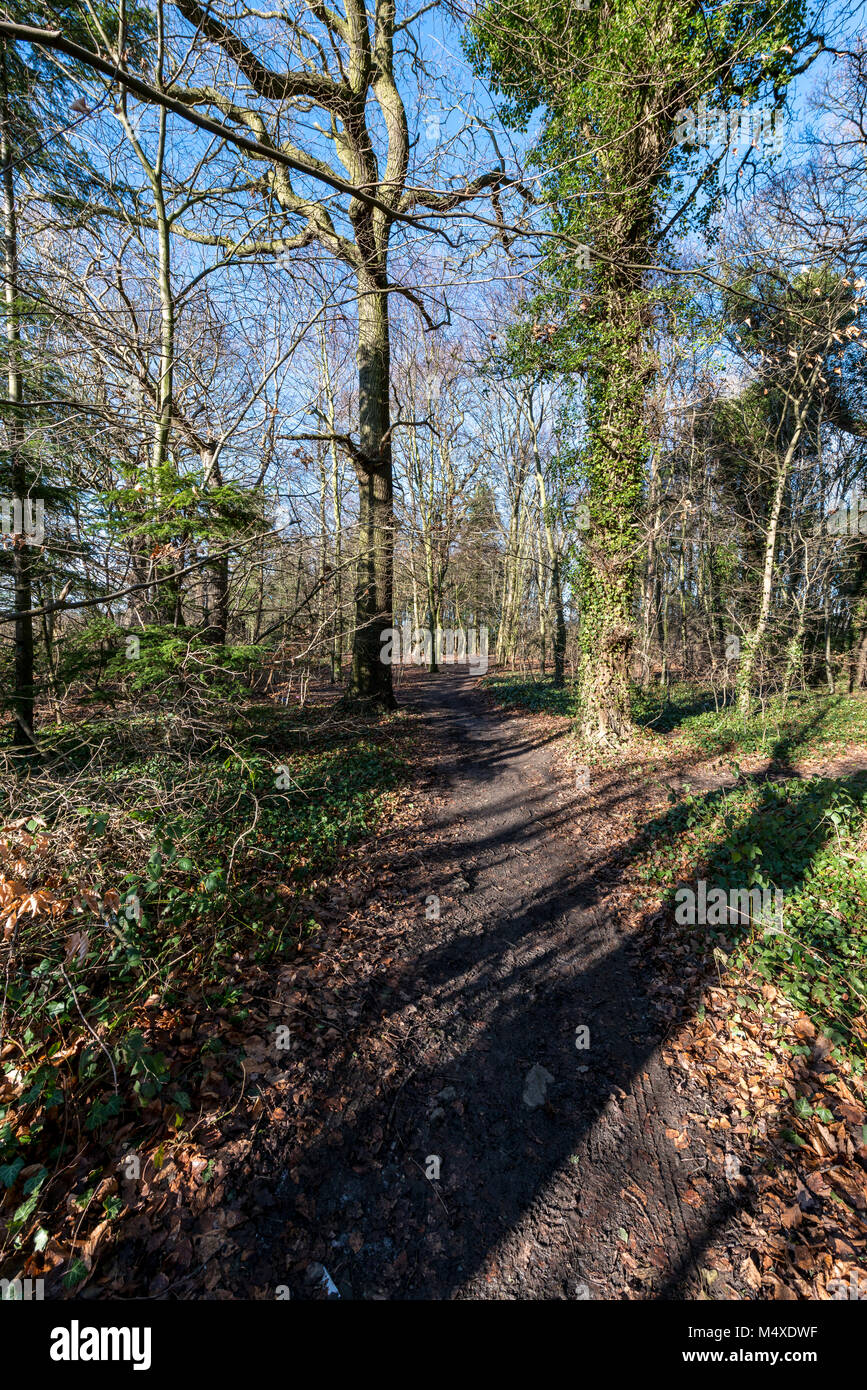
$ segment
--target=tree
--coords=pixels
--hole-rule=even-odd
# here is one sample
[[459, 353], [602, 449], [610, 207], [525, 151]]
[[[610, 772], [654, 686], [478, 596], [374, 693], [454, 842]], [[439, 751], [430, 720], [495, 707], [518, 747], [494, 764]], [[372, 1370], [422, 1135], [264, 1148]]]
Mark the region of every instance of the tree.
[[[430, 230], [431, 220], [456, 214], [488, 191], [495, 205], [497, 226], [504, 227], [497, 195], [508, 182], [501, 157], [494, 168], [473, 178], [462, 174], [440, 190], [410, 180], [411, 143], [394, 42], [419, 16], [398, 19], [394, 0], [378, 0], [371, 14], [358, 0], [346, 0], [342, 13], [314, 0], [301, 0], [296, 10], [267, 15], [244, 5], [233, 7], [230, 16], [195, 0], [176, 0], [176, 7], [193, 29], [194, 68], [205, 76], [199, 87], [146, 81], [130, 70], [124, 46], [104, 30], [96, 52], [72, 41], [60, 30], [0, 20], [0, 33], [65, 54], [139, 97], [186, 117], [196, 127], [217, 134], [268, 170], [251, 179], [247, 162], [241, 168], [242, 187], [262, 201], [254, 223], [266, 222], [273, 235], [238, 237], [235, 231], [214, 234], [175, 222], [172, 233], [250, 257], [278, 256], [316, 244], [351, 271], [357, 289], [358, 438], [343, 430], [338, 439], [352, 455], [358, 483], [360, 541], [351, 691], [358, 700], [387, 707], [393, 704], [390, 670], [379, 659], [382, 632], [391, 625], [394, 530], [393, 517], [392, 440], [399, 422], [390, 419], [389, 295], [400, 292], [422, 307], [418, 293], [389, 279], [389, 247], [396, 223]], [[325, 124], [311, 123], [303, 147], [295, 139], [310, 111], [322, 111]], [[191, 36], [177, 38], [184, 68]], [[202, 113], [202, 106], [218, 111], [221, 121]], [[335, 168], [329, 149], [345, 173]]]
[[[841, 413], [838, 390], [832, 385], [840, 349], [861, 332], [855, 322], [863, 298], [849, 280], [829, 269], [806, 271], [790, 279], [781, 267], [760, 268], [736, 281], [729, 301], [730, 309], [748, 299], [752, 308], [744, 321], [738, 321], [735, 339], [741, 352], [756, 364], [756, 380], [744, 391], [732, 421], [733, 405], [726, 404], [720, 411], [720, 468], [731, 470], [731, 452], [749, 456], [764, 499], [764, 539], [758, 591], [747, 631], [743, 637], [737, 684], [740, 709], [748, 714], [752, 701], [753, 674], [767, 631], [773, 595], [780, 530], [793, 466], [803, 447], [817, 440], [823, 423], [834, 423]], [[846, 424], [853, 430], [860, 427], [847, 417]]]
[[708, 220], [712, 179], [724, 165], [725, 147], [684, 193], [684, 176], [704, 157], [694, 128], [686, 118], [702, 96], [725, 112], [736, 103], [755, 102], [762, 93], [777, 106], [797, 63], [796, 50], [812, 41], [800, 0], [746, 7], [731, 0], [657, 0], [638, 9], [631, 0], [606, 0], [577, 15], [569, 6], [525, 0], [519, 7], [489, 0], [473, 21], [473, 51], [481, 69], [490, 72], [511, 122], [525, 126], [531, 112], [541, 105], [546, 123], [535, 157], [543, 170], [552, 202], [551, 225], [557, 235], [547, 260], [548, 304], [558, 312], [560, 368], [584, 373], [587, 434], [579, 465], [588, 485], [589, 526], [579, 555], [581, 725], [588, 740], [613, 743], [631, 734], [629, 674], [635, 629], [635, 598], [639, 545], [638, 522], [649, 452], [645, 407], [658, 367], [649, 345], [657, 297], [650, 271], [662, 260], [672, 229]]
[[[49, 200], [70, 188], [87, 188], [87, 174], [68, 155], [65, 132], [70, 91], [68, 82], [37, 52], [26, 62], [14, 47], [4, 42], [0, 56], [0, 159], [2, 171], [3, 224], [3, 305], [8, 395], [2, 406], [8, 450], [8, 476], [15, 507], [33, 507], [32, 489], [35, 485], [26, 437], [36, 420], [28, 400], [26, 374], [28, 344], [24, 329], [26, 292], [20, 276], [18, 182], [24, 165]], [[12, 551], [14, 595], [14, 744], [21, 748], [33, 747], [35, 689], [32, 602], [35, 547], [30, 543], [32, 534], [26, 527], [14, 536]], [[87, 34], [87, 25], [76, 5], [57, 0], [48, 5], [53, 19], [79, 40]], [[15, 2], [11, 8], [17, 19], [32, 19], [32, 7]], [[45, 495], [37, 503], [45, 509]]]
[[[173, 90], [176, 98], [189, 106], [212, 105], [228, 120], [255, 132], [261, 145], [285, 150], [309, 177], [342, 178], [312, 140], [306, 149], [281, 135], [287, 114], [317, 108], [324, 113], [326, 125], [318, 128], [319, 146], [331, 146], [354, 192], [344, 213], [350, 227], [343, 231], [325, 200], [295, 185], [287, 168], [275, 163], [259, 186], [269, 215], [276, 208], [299, 228], [290, 234], [258, 239], [249, 251], [283, 254], [316, 242], [353, 272], [357, 291], [358, 440], [343, 433], [340, 441], [351, 453], [358, 483], [359, 533], [355, 632], [350, 694], [358, 700], [388, 707], [393, 704], [390, 669], [380, 661], [382, 634], [392, 623], [394, 525], [392, 456], [395, 422], [391, 419], [389, 297], [395, 290], [417, 300], [410, 289], [389, 282], [389, 248], [393, 228], [400, 219], [413, 221], [418, 208], [444, 214], [504, 180], [499, 170], [442, 193], [410, 185], [410, 134], [396, 66], [395, 39], [411, 20], [398, 21], [394, 0], [378, 0], [371, 15], [358, 0], [347, 0], [343, 14], [311, 0], [277, 17], [273, 65], [258, 58], [263, 32], [244, 28], [257, 13], [244, 7], [229, 18], [193, 0], [176, 0], [178, 9], [196, 30], [196, 44], [220, 53], [238, 75], [238, 83], [220, 84], [215, 63], [212, 83]], [[240, 83], [256, 98], [256, 104], [241, 103], [234, 93]], [[379, 142], [385, 146], [382, 160], [376, 155]]]

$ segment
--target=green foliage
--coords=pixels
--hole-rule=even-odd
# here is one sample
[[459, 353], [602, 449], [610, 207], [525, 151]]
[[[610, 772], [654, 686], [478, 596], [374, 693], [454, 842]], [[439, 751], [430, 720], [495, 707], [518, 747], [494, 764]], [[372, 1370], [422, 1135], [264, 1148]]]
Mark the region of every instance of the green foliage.
[[115, 653], [124, 637], [124, 630], [107, 615], [97, 615], [89, 618], [82, 626], [71, 628], [58, 652], [57, 677], [61, 687], [68, 687], [74, 683], [92, 680], [98, 683], [101, 679], [107, 663]]
[[867, 701], [862, 697], [811, 692], [771, 697], [745, 715], [731, 704], [718, 709], [712, 693], [684, 683], [671, 687], [665, 695], [655, 690], [634, 692], [633, 714], [638, 724], [662, 733], [675, 732], [679, 746], [709, 756], [764, 754], [780, 765], [819, 754], [834, 754], [852, 743], [867, 744]]
[[678, 881], [694, 884], [699, 877], [722, 889], [781, 889], [783, 896], [782, 931], [760, 930], [753, 925], [683, 928], [703, 937], [707, 950], [722, 946], [731, 965], [773, 983], [796, 1005], [809, 1013], [828, 1036], [864, 1054], [867, 1003], [867, 772], [839, 781], [821, 778], [769, 783], [746, 782], [704, 795], [688, 795], [646, 828], [643, 878], [668, 895]]
[[[74, 922], [59, 930], [48, 916], [22, 917], [6, 1001], [6, 1039], [15, 1042], [14, 1061], [5, 1061], [6, 1080], [15, 1087], [15, 1103], [0, 1112], [0, 1182], [14, 1203], [13, 1232], [22, 1233], [37, 1219], [42, 1175], [74, 1152], [82, 1133], [105, 1138], [126, 1122], [165, 1106], [181, 1125], [197, 1082], [213, 1063], [207, 1054], [184, 1062], [151, 1040], [150, 998], [168, 1010], [222, 1009], [241, 1020], [244, 970], [295, 948], [315, 927], [313, 898], [345, 850], [375, 829], [389, 795], [403, 777], [403, 762], [374, 728], [335, 726], [314, 709], [288, 717], [269, 706], [260, 711], [259, 727], [242, 746], [231, 734], [193, 751], [166, 751], [138, 753], [104, 722], [55, 732], [46, 742], [66, 770], [88, 742], [101, 747], [99, 767], [84, 761], [77, 785], [78, 813], [72, 824], [46, 783], [43, 817], [30, 822], [47, 846], [56, 844], [55, 893], [68, 901], [80, 891], [84, 864], [92, 886]], [[36, 1181], [19, 1175], [41, 1159]], [[35, 861], [34, 874], [45, 875], [45, 858]]]
[[[763, 754], [782, 767], [796, 760], [842, 752], [852, 744], [867, 745], [867, 700], [863, 696], [835, 695], [820, 692], [794, 693], [787, 698], [773, 696], [745, 716], [732, 704], [720, 706], [712, 691], [687, 683], [677, 683], [666, 690], [631, 688], [631, 714], [636, 725], [650, 732], [672, 736], [677, 748], [711, 757]], [[575, 681], [558, 690], [549, 680], [510, 674], [487, 677], [484, 688], [504, 707], [577, 717], [580, 712], [580, 691]]]
[[[180, 691], [205, 690], [216, 699], [239, 694], [267, 653], [260, 645], [224, 646], [210, 643], [203, 637], [174, 628], [152, 625], [129, 631], [117, 629], [117, 636], [123, 645], [106, 664], [106, 679], [117, 681], [133, 694], [153, 692], [165, 687]], [[128, 638], [135, 639], [138, 656], [132, 657], [127, 655]]]
[[123, 483], [101, 495], [115, 532], [127, 539], [138, 539], [164, 546], [183, 545], [202, 540], [217, 542], [236, 541], [240, 535], [254, 527], [262, 519], [262, 496], [257, 490], [246, 490], [232, 482], [206, 487], [201, 468], [179, 473], [174, 462], [163, 463], [159, 468], [139, 467], [122, 458], [117, 464]]
[[574, 683], [568, 683], [560, 688], [555, 687], [549, 679], [529, 679], [515, 675], [499, 675], [485, 679], [485, 689], [505, 708], [523, 709], [533, 713], [542, 713], [577, 716], [580, 705], [577, 689]]
[[[68, 105], [79, 92], [78, 83], [91, 83], [94, 73], [79, 61], [67, 59], [57, 64], [42, 47], [3, 43], [3, 80], [8, 96], [13, 144], [27, 154], [28, 177], [40, 185], [50, 198], [67, 202], [77, 198], [84, 204], [94, 189], [87, 158], [80, 151], [74, 155], [64, 135], [69, 122]], [[102, 50], [106, 37], [116, 42], [119, 22], [118, 7], [110, 1], [84, 7], [79, 0], [8, 0], [3, 13], [11, 22], [36, 27], [58, 28], [66, 37], [93, 52]], [[140, 65], [144, 57], [146, 45], [155, 32], [155, 19], [150, 5], [130, 2], [125, 7], [126, 30], [123, 43], [131, 63]]]
[[[708, 152], [689, 148], [674, 139], [678, 113], [704, 97], [722, 109], [764, 95], [778, 105], [797, 62], [807, 7], [800, 0], [744, 6], [739, 0], [676, 0], [644, 7], [638, 23], [633, 0], [610, 0], [577, 14], [569, 5], [528, 0], [522, 8], [489, 0], [474, 14], [468, 46], [471, 59], [503, 98], [502, 116], [524, 129], [537, 107], [543, 112], [542, 132], [534, 156], [552, 205], [550, 250], [542, 267], [535, 313], [545, 304], [556, 319], [538, 358], [555, 370], [584, 373], [585, 440], [574, 461], [576, 480], [586, 484], [590, 525], [578, 549], [576, 570], [581, 609], [580, 650], [581, 720], [586, 737], [608, 743], [630, 732], [628, 665], [632, 646], [639, 515], [649, 453], [644, 402], [658, 367], [651, 348], [653, 322], [666, 296], [647, 277], [650, 264], [665, 260], [667, 235], [692, 223], [706, 225], [715, 203], [708, 191]], [[527, 358], [527, 340], [518, 333], [514, 347]]]

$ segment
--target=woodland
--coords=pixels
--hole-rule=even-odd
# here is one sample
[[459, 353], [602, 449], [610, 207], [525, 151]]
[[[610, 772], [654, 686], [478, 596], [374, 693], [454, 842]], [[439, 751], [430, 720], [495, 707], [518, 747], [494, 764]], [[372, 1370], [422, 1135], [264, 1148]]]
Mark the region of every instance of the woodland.
[[0, 160], [3, 206], [0, 438], [0, 1273], [6, 1298], [826, 1301], [867, 1297], [867, 22], [851, 0], [153, 0], [5, 0], [0, 6]]

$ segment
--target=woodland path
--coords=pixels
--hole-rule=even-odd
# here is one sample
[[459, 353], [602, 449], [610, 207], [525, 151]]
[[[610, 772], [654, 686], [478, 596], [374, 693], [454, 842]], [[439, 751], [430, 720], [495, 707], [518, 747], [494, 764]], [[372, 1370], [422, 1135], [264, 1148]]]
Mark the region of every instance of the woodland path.
[[[385, 1075], [331, 1076], [317, 1099], [324, 1136], [300, 1158], [287, 1157], [273, 1131], [253, 1167], [275, 1169], [272, 1208], [257, 1225], [256, 1286], [288, 1281], [292, 1297], [322, 1297], [320, 1261], [345, 1299], [533, 1299], [692, 1297], [698, 1289], [695, 1261], [708, 1227], [725, 1215], [729, 1199], [697, 1125], [684, 1123], [685, 1096], [679, 1095], [660, 1056], [648, 991], [650, 969], [605, 902], [616, 868], [605, 832], [604, 807], [594, 806], [595, 839], [573, 837], [581, 802], [555, 772], [552, 738], [528, 720], [491, 711], [471, 676], [446, 672], [412, 681], [400, 699], [422, 709], [439, 750], [436, 811], [425, 821], [424, 855], [410, 854], [399, 870], [409, 899], [441, 898], [441, 920], [429, 922], [417, 911], [400, 938], [399, 988], [374, 992], [377, 1015], [363, 1026], [401, 1038], [396, 1062]], [[590, 1028], [590, 1048], [576, 1049], [576, 1028]], [[250, 1263], [233, 1296], [249, 1297]], [[440, 1159], [439, 1180], [425, 1177], [431, 1156]], [[689, 1128], [691, 1145], [676, 1150], [673, 1139]], [[697, 1172], [704, 1200], [694, 1203]]]

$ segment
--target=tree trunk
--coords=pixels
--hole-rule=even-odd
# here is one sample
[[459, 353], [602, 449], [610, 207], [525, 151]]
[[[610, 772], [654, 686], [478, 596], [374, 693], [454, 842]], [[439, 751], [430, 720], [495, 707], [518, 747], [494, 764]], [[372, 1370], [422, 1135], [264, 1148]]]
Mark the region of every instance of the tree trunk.
[[643, 352], [642, 289], [628, 275], [606, 271], [607, 350], [594, 359], [588, 370], [587, 393], [588, 441], [584, 464], [590, 485], [590, 528], [585, 534], [578, 566], [581, 608], [579, 687], [582, 737], [593, 743], [612, 744], [631, 737], [632, 728], [629, 674], [633, 642], [638, 543], [636, 521], [647, 456], [643, 415], [646, 369]]
[[[10, 478], [13, 498], [20, 501], [22, 508], [28, 495], [28, 486], [23, 427], [18, 409], [23, 401], [23, 378], [21, 366], [20, 308], [19, 303], [16, 206], [6, 64], [3, 57], [0, 99], [0, 154], [3, 172], [4, 230], [4, 289], [8, 351], [8, 409], [7, 431], [10, 444]], [[21, 615], [15, 619], [14, 646], [14, 746], [31, 749], [34, 745], [34, 651], [33, 620], [29, 615], [32, 604], [32, 558], [25, 534], [15, 536], [12, 551], [15, 611]]]
[[867, 674], [867, 544], [862, 543], [858, 549], [857, 567], [853, 587], [853, 602], [851, 622], [853, 636], [849, 675], [849, 692], [852, 693], [861, 688]]
[[565, 677], [566, 627], [562, 589], [561, 558], [559, 547], [554, 553], [552, 573], [552, 599], [554, 610], [554, 686], [559, 689], [565, 684]]
[[343, 639], [342, 608], [342, 532], [339, 478], [339, 457], [337, 448], [332, 440], [331, 452], [331, 477], [332, 505], [334, 520], [333, 562], [334, 582], [332, 600], [334, 615], [333, 633], [331, 649], [331, 684], [338, 682], [342, 677]]
[[867, 627], [865, 627], [859, 641], [851, 682], [851, 690], [860, 690], [867, 676]]
[[[168, 476], [173, 416], [175, 349], [175, 303], [172, 282], [171, 251], [171, 231], [165, 204], [163, 177], [167, 135], [167, 113], [160, 107], [157, 146], [154, 160], [152, 164], [125, 115], [121, 118], [128, 138], [151, 186], [158, 247], [158, 284], [160, 315], [159, 340], [159, 373], [156, 385], [156, 408], [150, 467], [151, 478], [150, 496], [157, 518], [163, 513]], [[162, 547], [159, 541], [152, 571], [154, 616], [158, 623], [174, 626], [183, 624], [181, 589], [174, 562], [163, 560], [159, 553]]]
[[752, 708], [752, 686], [754, 670], [767, 629], [772, 599], [778, 533], [786, 486], [794, 457], [801, 439], [819, 366], [814, 366], [797, 409], [792, 434], [784, 454], [778, 465], [772, 504], [766, 530], [760, 599], [755, 625], [743, 640], [737, 681], [739, 710], [745, 717]]
[[360, 453], [355, 462], [359, 488], [359, 545], [355, 603], [356, 615], [352, 667], [348, 693], [351, 700], [391, 710], [396, 704], [392, 687], [392, 668], [380, 660], [383, 633], [393, 625], [393, 561], [394, 539], [393, 494], [389, 388], [390, 379], [388, 301], [383, 275], [359, 274], [358, 343]]
[[644, 579], [642, 596], [641, 679], [642, 688], [646, 690], [650, 684], [652, 637], [658, 601], [658, 584], [656, 558], [656, 542], [659, 519], [659, 466], [656, 450], [650, 462], [650, 483], [647, 525], [648, 529], [645, 557]]
[[[528, 410], [532, 433], [533, 458], [538, 490], [541, 523], [543, 528], [551, 574], [551, 599], [554, 627], [553, 638], [554, 686], [559, 689], [564, 683], [564, 666], [566, 639], [566, 631], [563, 607], [560, 548], [551, 523], [535, 419], [532, 414], [532, 401]], [[544, 657], [545, 633], [542, 604], [542, 595], [540, 589], [540, 622], [543, 650], [543, 671]]]
[[[227, 639], [229, 610], [229, 553], [221, 553], [209, 560], [204, 572], [204, 580], [206, 596], [206, 608], [204, 633], [205, 639], [217, 645], [225, 645]], [[217, 446], [210, 440], [201, 450], [204, 484], [206, 490], [222, 486], [222, 478], [218, 461], [215, 456]], [[222, 548], [224, 541], [218, 537], [217, 546]]]

